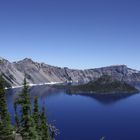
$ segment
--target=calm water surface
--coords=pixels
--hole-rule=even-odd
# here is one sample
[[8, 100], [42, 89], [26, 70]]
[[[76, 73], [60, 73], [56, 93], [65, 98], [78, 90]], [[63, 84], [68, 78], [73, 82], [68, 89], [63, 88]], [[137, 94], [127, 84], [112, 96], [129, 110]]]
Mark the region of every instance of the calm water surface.
[[[30, 92], [31, 97], [38, 95], [39, 97], [39, 104], [40, 108], [44, 103], [47, 109], [48, 122], [51, 122], [55, 120], [55, 125], [60, 131], [60, 135], [56, 137], [56, 140], [99, 140], [103, 135], [105, 138], [105, 140], [140, 140], [140, 94], [137, 94], [129, 96], [93, 96], [69, 95], [64, 92], [65, 91], [50, 88], [45, 86], [41, 86], [37, 87], [31, 87]], [[20, 89], [12, 90], [7, 91], [7, 101], [9, 110], [12, 116], [14, 116], [13, 103], [14, 99], [18, 96]]]

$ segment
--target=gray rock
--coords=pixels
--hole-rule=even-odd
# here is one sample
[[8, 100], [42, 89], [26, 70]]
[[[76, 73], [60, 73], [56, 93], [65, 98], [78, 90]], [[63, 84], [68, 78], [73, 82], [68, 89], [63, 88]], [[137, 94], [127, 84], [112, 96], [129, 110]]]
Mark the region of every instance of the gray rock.
[[23, 140], [21, 135], [19, 134], [15, 134], [15, 140]]
[[16, 62], [9, 62], [9, 61], [2, 58], [0, 58], [0, 73], [2, 73], [4, 74], [4, 78], [13, 86], [17, 86], [22, 84], [25, 75], [29, 83], [33, 84], [37, 84], [49, 82], [69, 82], [82, 83], [86, 83], [90, 81], [94, 81], [95, 80], [103, 75], [110, 75], [120, 81], [124, 81], [130, 84], [135, 84], [140, 83], [140, 71], [134, 70], [129, 68], [125, 65], [118, 65], [100, 68], [93, 69], [79, 70], [66, 68], [62, 68], [49, 65], [43, 63], [39, 63], [35, 62], [30, 59], [26, 58], [23, 60]]

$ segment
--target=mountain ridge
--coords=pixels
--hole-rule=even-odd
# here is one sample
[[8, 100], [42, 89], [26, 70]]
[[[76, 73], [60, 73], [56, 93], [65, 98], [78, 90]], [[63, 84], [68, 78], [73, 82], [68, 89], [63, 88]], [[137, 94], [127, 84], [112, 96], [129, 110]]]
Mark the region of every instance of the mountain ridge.
[[81, 84], [82, 83], [86, 83], [92, 81], [94, 81], [103, 75], [110, 75], [114, 77], [118, 80], [120, 81], [124, 81], [131, 84], [140, 83], [140, 71], [129, 68], [125, 65], [114, 65], [105, 67], [90, 69], [78, 70], [80, 69], [70, 69], [66, 67], [62, 68], [63, 67], [54, 66], [43, 63], [40, 63], [36, 62], [29, 58], [26, 58], [22, 60], [14, 62], [10, 62], [7, 60], [3, 58], [1, 58], [0, 61], [0, 73], [3, 73], [4, 75], [5, 80], [11, 84], [13, 86], [17, 86], [21, 85], [25, 76], [26, 76], [28, 82], [32, 84], [37, 84], [49, 82], [72, 82]]

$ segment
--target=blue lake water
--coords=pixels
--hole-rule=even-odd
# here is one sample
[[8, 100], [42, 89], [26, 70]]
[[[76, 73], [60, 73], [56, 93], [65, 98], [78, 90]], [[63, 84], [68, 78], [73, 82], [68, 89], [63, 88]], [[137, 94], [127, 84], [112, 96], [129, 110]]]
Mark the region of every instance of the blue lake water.
[[[103, 135], [105, 138], [105, 140], [140, 140], [140, 94], [138, 94], [127, 96], [117, 95], [119, 96], [92, 96], [70, 95], [66, 94], [65, 91], [61, 90], [53, 89], [49, 87], [44, 86], [32, 87], [30, 91], [31, 98], [32, 97], [37, 95], [39, 98], [39, 104], [40, 108], [44, 103], [46, 105], [48, 121], [51, 122], [55, 120], [54, 124], [60, 131], [60, 135], [56, 136], [56, 140], [99, 140]], [[18, 96], [20, 89], [16, 89], [7, 91], [7, 97], [8, 108], [12, 117], [14, 116], [13, 103], [14, 99]]]

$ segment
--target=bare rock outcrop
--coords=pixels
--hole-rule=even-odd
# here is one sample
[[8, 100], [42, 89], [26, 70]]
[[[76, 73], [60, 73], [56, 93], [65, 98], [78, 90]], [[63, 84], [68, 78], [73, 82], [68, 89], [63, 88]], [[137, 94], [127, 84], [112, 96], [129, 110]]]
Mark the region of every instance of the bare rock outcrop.
[[49, 82], [69, 82], [69, 81], [77, 83], [87, 83], [91, 81], [94, 81], [103, 75], [110, 75], [120, 81], [124, 81], [130, 84], [135, 84], [140, 83], [140, 71], [128, 68], [126, 65], [117, 65], [106, 67], [93, 69], [79, 70], [66, 68], [57, 67], [45, 64], [46, 63], [38, 63], [33, 61], [33, 60], [26, 58], [23, 60], [16, 62], [9, 62], [8, 60], [1, 58], [0, 59], [0, 73], [3, 73], [5, 80], [11, 84], [12, 86], [16, 86], [21, 85], [25, 76], [26, 76], [27, 79], [29, 83], [33, 84], [37, 84]]

